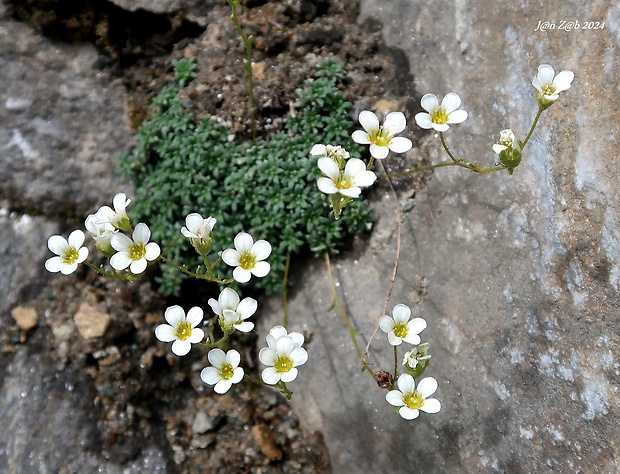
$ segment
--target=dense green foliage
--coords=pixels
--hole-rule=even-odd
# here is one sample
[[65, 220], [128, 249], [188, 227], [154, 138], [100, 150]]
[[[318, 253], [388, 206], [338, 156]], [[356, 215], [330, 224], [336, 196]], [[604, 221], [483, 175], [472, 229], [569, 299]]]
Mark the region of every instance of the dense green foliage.
[[[196, 123], [192, 114], [186, 111], [178, 91], [196, 75], [193, 63], [183, 60], [175, 64], [176, 73], [174, 82], [164, 88], [154, 100], [152, 118], [143, 123], [136, 137], [137, 144], [131, 154], [122, 158], [121, 170], [133, 179], [136, 187], [131, 212], [134, 222], [145, 222], [152, 230], [152, 239], [166, 249], [179, 235], [186, 215], [192, 212], [216, 218], [213, 253], [232, 247], [234, 235], [243, 230], [253, 235], [255, 239], [267, 239], [272, 245], [274, 251], [268, 260], [272, 267], [270, 274], [262, 279], [252, 278], [250, 284], [269, 293], [281, 290], [286, 255], [309, 249], [315, 252], [335, 251], [349, 233], [363, 229], [371, 218], [366, 202], [362, 198], [348, 205], [341, 221], [335, 221], [331, 215], [327, 198], [316, 188], [316, 180], [321, 174], [309, 152], [315, 143], [342, 145], [354, 156], [359, 156], [360, 148], [349, 138], [353, 124], [348, 115], [351, 106], [336, 86], [343, 73], [343, 64], [329, 59], [322, 63], [314, 80], [308, 80], [303, 90], [299, 90], [294, 116], [287, 116], [284, 130], [255, 145], [240, 145], [229, 139], [231, 131], [209, 119]], [[187, 240], [182, 238], [166, 255], [174, 261], [193, 270], [202, 262]], [[166, 294], [178, 294], [183, 275], [169, 266], [164, 266], [160, 291]], [[221, 263], [215, 270], [223, 277], [229, 277], [232, 271]]]

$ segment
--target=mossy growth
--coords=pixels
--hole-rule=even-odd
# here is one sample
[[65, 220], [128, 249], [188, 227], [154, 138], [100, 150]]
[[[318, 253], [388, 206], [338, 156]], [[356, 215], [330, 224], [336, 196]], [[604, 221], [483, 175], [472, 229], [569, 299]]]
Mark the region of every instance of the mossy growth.
[[[190, 61], [182, 60], [175, 64], [175, 78], [154, 100], [151, 118], [142, 124], [136, 136], [137, 146], [121, 160], [121, 171], [134, 180], [135, 194], [130, 211], [133, 221], [146, 223], [152, 231], [152, 238], [165, 249], [176, 241], [166, 256], [193, 271], [202, 261], [185, 238], [178, 239], [186, 215], [193, 212], [216, 218], [212, 255], [233, 245], [234, 236], [241, 231], [249, 232], [255, 239], [267, 239], [274, 249], [269, 259], [271, 271], [266, 278], [252, 278], [248, 285], [271, 294], [281, 290], [287, 254], [296, 254], [310, 250], [314, 252], [335, 252], [351, 234], [365, 228], [372, 219], [367, 202], [362, 198], [350, 204], [340, 220], [336, 221], [330, 213], [327, 198], [316, 188], [316, 181], [321, 174], [315, 159], [308, 154], [313, 145], [318, 143], [344, 146], [353, 156], [359, 156], [361, 148], [350, 139], [350, 132], [354, 125], [349, 116], [350, 105], [336, 84], [344, 76], [343, 63], [328, 59], [320, 63], [315, 78], [308, 80], [303, 89], [299, 90], [294, 113], [286, 117], [284, 129], [253, 145], [249, 143], [239, 144], [232, 141], [229, 129], [209, 119], [198, 122], [185, 108], [179, 92], [195, 75], [195, 67]], [[178, 295], [184, 274], [164, 264], [160, 281], [160, 293]], [[216, 266], [216, 275], [229, 278], [232, 270], [224, 264]]]

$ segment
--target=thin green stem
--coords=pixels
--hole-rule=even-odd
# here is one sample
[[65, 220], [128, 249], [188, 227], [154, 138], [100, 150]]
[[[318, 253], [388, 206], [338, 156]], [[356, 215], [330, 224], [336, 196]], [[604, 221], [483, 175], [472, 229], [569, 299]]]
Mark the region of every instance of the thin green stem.
[[185, 266], [181, 266], [173, 262], [167, 258], [162, 255], [158, 258], [167, 263], [179, 271], [195, 278], [200, 279], [211, 281], [219, 284], [226, 285], [231, 283], [235, 280], [232, 278], [224, 280], [213, 276], [209, 274], [205, 274], [195, 273], [188, 270]]
[[528, 134], [526, 138], [523, 142], [521, 147], [523, 150], [530, 139], [537, 125], [539, 119], [544, 109], [539, 106], [539, 108], [536, 116]]
[[439, 132], [439, 136], [443, 147], [446, 152], [453, 161], [454, 163], [458, 163], [459, 161], [452, 153], [449, 148], [445, 139], [443, 132]]
[[396, 381], [398, 377], [398, 355], [397, 346], [393, 346], [394, 360], [394, 381]]
[[135, 281], [137, 276], [129, 273], [125, 274], [119, 274], [115, 269], [113, 272], [109, 272], [103, 269], [103, 266], [99, 267], [95, 266], [95, 265], [88, 261], [82, 262], [87, 266], [103, 276], [114, 279], [122, 279], [128, 281]]
[[288, 276], [290, 264], [290, 253], [288, 253], [286, 258], [285, 271], [283, 279], [283, 327], [288, 329], [288, 296], [287, 292], [288, 286]]
[[245, 378], [254, 383], [258, 385], [264, 386], [268, 385], [261, 380], [255, 378], [251, 376], [246, 373], [244, 373], [244, 378]]
[[256, 145], [256, 126], [255, 122], [256, 108], [255, 102], [253, 81], [252, 64], [252, 47], [253, 39], [252, 35], [246, 36], [237, 15], [237, 7], [240, 3], [241, 0], [227, 0], [231, 7], [232, 12], [231, 19], [237, 28], [246, 49], [246, 58], [244, 61], [245, 68], [248, 75], [250, 110], [250, 114], [252, 138], [253, 145]]
[[325, 257], [330, 285], [332, 289], [335, 304], [344, 321], [345, 324], [348, 329], [356, 351], [362, 362], [363, 367], [375, 378], [375, 373], [363, 360], [363, 355], [356, 337], [356, 332], [352, 325], [350, 320], [343, 307], [337, 293], [332, 270], [329, 254], [325, 252]]
[[486, 168], [480, 168], [473, 163], [455, 162], [450, 162], [446, 163], [442, 163], [431, 165], [424, 167], [417, 167], [412, 170], [409, 170], [401, 172], [382, 175], [378, 177], [392, 178], [396, 178], [414, 174], [415, 173], [431, 170], [436, 168], [449, 167], [453, 167], [455, 166], [464, 168], [479, 173], [486, 173], [505, 170], [509, 168], [501, 164], [497, 166]]

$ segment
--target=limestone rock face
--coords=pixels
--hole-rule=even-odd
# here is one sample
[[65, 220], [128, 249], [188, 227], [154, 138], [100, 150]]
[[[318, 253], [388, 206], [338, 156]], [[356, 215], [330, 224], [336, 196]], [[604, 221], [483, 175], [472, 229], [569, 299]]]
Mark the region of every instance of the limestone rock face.
[[[303, 287], [289, 300], [290, 328], [312, 330], [308, 361], [291, 387], [295, 392], [292, 403], [309, 428], [322, 431], [330, 450], [334, 472], [616, 472], [618, 464], [618, 411], [620, 259], [620, 200], [617, 140], [619, 133], [620, 9], [609, 2], [558, 1], [511, 4], [486, 1], [429, 3], [400, 0], [381, 2], [363, 0], [360, 21], [380, 20], [387, 45], [402, 48], [408, 57], [414, 82], [403, 86], [411, 97], [407, 120], [419, 144], [408, 154], [411, 160], [433, 163], [448, 159], [431, 131], [418, 131], [413, 120], [422, 94], [458, 92], [470, 117], [444, 134], [457, 156], [491, 167], [497, 158], [490, 149], [502, 129], [510, 127], [523, 140], [538, 109], [531, 82], [540, 64], [551, 64], [557, 72], [566, 69], [576, 72], [572, 87], [545, 113], [513, 177], [504, 172], [479, 175], [457, 167], [436, 170], [427, 187], [416, 195], [403, 217], [400, 265], [388, 312], [398, 303], [404, 303], [429, 323], [421, 338], [431, 345], [432, 362], [425, 375], [437, 378], [443, 411], [408, 422], [392, 411], [369, 375], [359, 371], [358, 358], [339, 314], [334, 310], [324, 262], [320, 260], [302, 273]], [[382, 314], [395, 256], [397, 220], [393, 199], [387, 194], [377, 206], [378, 221], [366, 251], [356, 259], [342, 258], [333, 265], [339, 292], [356, 329], [369, 338]], [[392, 353], [385, 334], [379, 331], [369, 354], [375, 367], [393, 371]], [[281, 322], [281, 312], [273, 310], [259, 333]], [[581, 28], [570, 31], [559, 29], [561, 20], [578, 21]], [[540, 21], [556, 22], [556, 29], [536, 30]], [[598, 22], [599, 29], [580, 29], [590, 21]]]

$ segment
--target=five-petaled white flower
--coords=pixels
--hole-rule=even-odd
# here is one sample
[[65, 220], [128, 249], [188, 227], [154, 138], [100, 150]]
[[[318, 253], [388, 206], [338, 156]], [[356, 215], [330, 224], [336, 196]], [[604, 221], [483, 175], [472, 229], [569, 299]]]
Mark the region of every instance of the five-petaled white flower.
[[463, 110], [457, 110], [461, 104], [461, 99], [456, 93], [450, 92], [442, 99], [441, 106], [437, 97], [433, 94], [426, 94], [422, 97], [421, 102], [422, 108], [427, 112], [421, 112], [415, 115], [415, 121], [421, 128], [428, 129], [432, 128], [439, 132], [443, 132], [449, 129], [449, 124], [457, 124], [466, 120], [468, 116], [467, 112]]
[[264, 261], [271, 253], [271, 245], [265, 240], [259, 240], [255, 242], [250, 234], [241, 231], [234, 239], [234, 243], [235, 249], [228, 249], [223, 251], [221, 255], [222, 260], [228, 265], [234, 267], [233, 274], [233, 278], [240, 283], [245, 283], [249, 281], [252, 275], [259, 277], [264, 277], [270, 272], [270, 264]]
[[257, 302], [254, 298], [247, 297], [240, 301], [240, 297], [234, 289], [226, 288], [221, 291], [217, 301], [211, 297], [208, 302], [215, 314], [219, 316], [220, 325], [224, 331], [228, 331], [233, 328], [242, 332], [250, 332], [254, 327], [254, 323], [245, 320], [252, 316], [257, 311]]
[[160, 248], [156, 242], [149, 242], [151, 233], [147, 225], [143, 223], [138, 223], [133, 232], [133, 240], [124, 234], [118, 233], [112, 236], [111, 246], [118, 252], [111, 257], [110, 262], [111, 266], [117, 270], [123, 270], [128, 267], [133, 274], [138, 274], [143, 272], [147, 266], [147, 261], [154, 261], [160, 254]]
[[503, 151], [513, 147], [516, 140], [515, 136], [511, 129], [505, 129], [500, 132], [500, 136], [499, 143], [497, 143], [492, 146], [494, 152], [499, 155]]
[[361, 159], [354, 158], [350, 158], [342, 172], [337, 163], [331, 158], [319, 158], [318, 163], [319, 169], [328, 177], [322, 177], [317, 180], [317, 185], [320, 191], [329, 195], [339, 193], [344, 196], [355, 198], [359, 197], [361, 193], [361, 187], [371, 186], [377, 178], [374, 172], [366, 170], [366, 166]]
[[126, 211], [127, 206], [132, 202], [129, 200], [124, 193], [117, 193], [113, 199], [114, 210], [107, 206], [102, 206], [95, 214], [99, 222], [103, 223], [107, 222], [120, 229], [127, 230], [129, 225], [129, 218]]
[[203, 382], [210, 385], [214, 385], [214, 391], [219, 394], [224, 394], [235, 384], [239, 383], [244, 378], [244, 372], [243, 368], [239, 367], [240, 360], [240, 356], [239, 352], [233, 349], [225, 353], [220, 349], [216, 348], [211, 350], [208, 354], [208, 359], [212, 366], [204, 368], [201, 372], [200, 376]]
[[405, 352], [403, 361], [403, 365], [408, 366], [412, 369], [415, 369], [418, 365], [431, 358], [431, 354], [428, 354], [429, 344], [427, 343], [423, 343], [413, 348], [412, 350]]
[[65, 275], [73, 273], [77, 268], [79, 263], [85, 261], [88, 256], [89, 252], [86, 247], [82, 247], [85, 237], [84, 233], [80, 230], [74, 230], [67, 239], [59, 235], [53, 235], [48, 240], [48, 247], [56, 256], [49, 258], [45, 263], [45, 268], [52, 273], [59, 272]]
[[304, 341], [304, 337], [301, 333], [295, 332], [288, 334], [286, 329], [280, 325], [272, 328], [266, 338], [268, 346], [263, 348], [259, 351], [259, 360], [268, 367], [262, 371], [261, 378], [267, 384], [274, 385], [281, 381], [285, 383], [293, 381], [297, 377], [298, 371], [297, 367], [304, 364], [308, 358], [306, 350], [301, 347]]
[[119, 231], [109, 222], [102, 222], [94, 213], [87, 216], [85, 223], [85, 227], [96, 243], [96, 246], [103, 252], [111, 251], [111, 240], [113, 235]]
[[403, 341], [415, 345], [420, 344], [421, 340], [418, 334], [422, 332], [427, 326], [426, 320], [419, 318], [415, 318], [410, 321], [411, 311], [409, 307], [403, 304], [397, 304], [392, 311], [392, 316], [384, 315], [379, 320], [379, 324], [381, 329], [388, 334], [388, 340], [391, 345], [395, 346], [400, 345]]
[[217, 221], [214, 217], [209, 217], [205, 219], [198, 213], [192, 213], [187, 215], [185, 221], [186, 225], [182, 227], [181, 232], [185, 237], [189, 238], [193, 243], [195, 240], [197, 244], [202, 245], [210, 243], [212, 240], [212, 231]]
[[204, 337], [204, 331], [196, 326], [201, 323], [203, 316], [203, 310], [199, 307], [192, 307], [188, 312], [186, 317], [184, 310], [177, 304], [166, 309], [164, 316], [168, 324], [160, 324], [155, 330], [155, 334], [158, 339], [163, 342], [173, 342], [172, 347], [172, 352], [178, 356], [184, 356], [190, 351], [192, 342], [194, 344], [201, 342]]
[[398, 390], [391, 390], [386, 395], [386, 401], [393, 406], [399, 407], [399, 413], [404, 419], [409, 420], [417, 418], [420, 410], [429, 413], [438, 413], [441, 409], [441, 403], [436, 398], [428, 398], [437, 390], [438, 384], [436, 380], [432, 377], [425, 378], [420, 381], [416, 391], [414, 378], [408, 374], [401, 374], [397, 381]]
[[537, 76], [533, 79], [532, 84], [537, 90], [537, 98], [542, 106], [549, 106], [559, 98], [559, 93], [569, 89], [574, 78], [574, 72], [567, 70], [563, 71], [556, 75], [552, 66], [544, 64], [539, 66]]
[[402, 132], [406, 126], [406, 119], [403, 113], [399, 112], [388, 113], [382, 125], [380, 125], [376, 114], [367, 110], [363, 110], [359, 116], [359, 121], [364, 129], [353, 132], [352, 138], [356, 143], [363, 144], [370, 144], [370, 152], [373, 157], [377, 159], [383, 159], [387, 157], [390, 150], [397, 153], [404, 153], [412, 148], [412, 141], [403, 137], [395, 137], [395, 135]]

